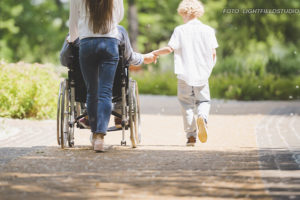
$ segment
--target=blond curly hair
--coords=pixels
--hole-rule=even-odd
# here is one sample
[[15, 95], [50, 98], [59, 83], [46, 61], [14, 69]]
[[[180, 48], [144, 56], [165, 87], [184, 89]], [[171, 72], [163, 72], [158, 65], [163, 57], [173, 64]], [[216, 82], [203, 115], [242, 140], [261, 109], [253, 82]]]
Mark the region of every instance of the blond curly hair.
[[178, 12], [181, 16], [186, 15], [199, 18], [199, 17], [203, 16], [204, 12], [204, 7], [202, 3], [200, 1], [196, 0], [183, 0], [179, 5], [177, 12], [178, 10]]

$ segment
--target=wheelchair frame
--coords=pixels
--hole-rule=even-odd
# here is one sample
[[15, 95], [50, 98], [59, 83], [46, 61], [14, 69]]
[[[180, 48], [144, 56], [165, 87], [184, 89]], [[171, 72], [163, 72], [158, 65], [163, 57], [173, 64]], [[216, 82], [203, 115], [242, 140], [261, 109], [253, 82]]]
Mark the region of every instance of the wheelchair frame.
[[[76, 90], [78, 90], [78, 84], [75, 79], [74, 75], [76, 70], [80, 70], [79, 65], [76, 67], [68, 67], [68, 78], [62, 81], [60, 85], [58, 98], [57, 111], [57, 140], [58, 144], [63, 149], [68, 146], [72, 148], [75, 144], [74, 139], [74, 132], [75, 126], [78, 128], [83, 128], [78, 123], [81, 118], [87, 116], [85, 105], [85, 101], [76, 99]], [[125, 134], [126, 130], [130, 129], [130, 139], [132, 148], [136, 148], [141, 141], [141, 129], [140, 131], [141, 120], [139, 95], [137, 82], [129, 77], [129, 65], [126, 64], [124, 60], [124, 45], [119, 45], [119, 53], [120, 57], [117, 69], [121, 72], [121, 94], [114, 95], [111, 103], [122, 102], [122, 110], [121, 115], [113, 110], [112, 115], [122, 119], [122, 129], [111, 129], [112, 131], [122, 130], [122, 135], [121, 146], [126, 145]], [[75, 55], [79, 57], [78, 49], [75, 50]], [[113, 90], [115, 92], [115, 82]], [[85, 94], [86, 90], [81, 92]]]

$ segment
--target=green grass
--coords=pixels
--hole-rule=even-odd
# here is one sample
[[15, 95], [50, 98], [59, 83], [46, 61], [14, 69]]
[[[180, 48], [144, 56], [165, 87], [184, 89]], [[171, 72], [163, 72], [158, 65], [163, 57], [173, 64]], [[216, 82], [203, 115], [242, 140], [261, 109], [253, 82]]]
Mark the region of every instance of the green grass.
[[59, 77], [52, 66], [33, 64], [20, 63], [14, 64], [9, 64], [2, 61], [0, 65], [0, 117], [17, 118], [21, 119], [25, 118], [44, 119], [55, 118], [57, 103], [57, 98], [59, 83], [60, 82]]

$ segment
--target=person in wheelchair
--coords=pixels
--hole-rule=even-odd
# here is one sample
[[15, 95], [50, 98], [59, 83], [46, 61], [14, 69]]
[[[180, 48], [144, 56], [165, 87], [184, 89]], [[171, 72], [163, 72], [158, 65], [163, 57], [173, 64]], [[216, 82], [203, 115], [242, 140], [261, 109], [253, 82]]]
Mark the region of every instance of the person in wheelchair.
[[[120, 42], [120, 45], [124, 45], [125, 49], [124, 50], [124, 55], [125, 65], [134, 66], [139, 66], [144, 63], [145, 64], [149, 64], [153, 62], [156, 62], [157, 57], [151, 53], [147, 54], [142, 54], [135, 52], [132, 48], [130, 40], [128, 34], [126, 30], [123, 26], [118, 25], [118, 32], [119, 30], [118, 38]], [[122, 110], [122, 104], [121, 100], [113, 104], [113, 111], [119, 114], [121, 114]], [[122, 124], [121, 126], [122, 119], [120, 118], [115, 116], [114, 118], [115, 124], [115, 128], [118, 129], [122, 129]], [[115, 80], [116, 84], [120, 84], [120, 80]], [[115, 76], [115, 78], [119, 79], [121, 77]]]
[[[139, 66], [143, 64], [149, 64], [157, 61], [157, 57], [150, 53], [148, 54], [141, 54], [134, 51], [131, 45], [131, 43], [128, 34], [126, 30], [123, 26], [119, 25], [117, 27], [119, 32], [118, 35], [119, 44], [120, 46], [124, 45], [125, 49], [124, 50], [124, 57], [125, 65], [135, 66]], [[120, 114], [121, 114], [122, 110], [122, 102], [121, 100], [116, 102], [113, 105], [113, 112]], [[77, 122], [83, 127], [89, 129], [90, 127], [88, 118], [87, 116], [82, 118]], [[114, 116], [115, 126], [115, 130], [121, 129], [122, 127], [121, 123], [122, 119], [118, 117]], [[115, 82], [119, 83], [121, 81], [119, 80], [115, 80]], [[120, 78], [117, 74], [114, 78]]]

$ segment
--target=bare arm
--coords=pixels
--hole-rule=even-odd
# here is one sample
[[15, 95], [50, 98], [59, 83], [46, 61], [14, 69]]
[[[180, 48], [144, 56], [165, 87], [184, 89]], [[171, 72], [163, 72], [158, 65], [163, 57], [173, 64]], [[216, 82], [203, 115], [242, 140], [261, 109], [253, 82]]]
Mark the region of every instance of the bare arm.
[[164, 47], [158, 50], [153, 51], [152, 53], [157, 56], [163, 55], [167, 55], [173, 52], [174, 50], [169, 46], [165, 47]]
[[213, 49], [213, 60], [215, 63], [216, 59], [216, 49]]

